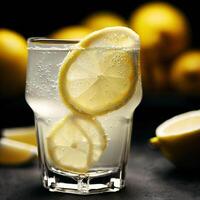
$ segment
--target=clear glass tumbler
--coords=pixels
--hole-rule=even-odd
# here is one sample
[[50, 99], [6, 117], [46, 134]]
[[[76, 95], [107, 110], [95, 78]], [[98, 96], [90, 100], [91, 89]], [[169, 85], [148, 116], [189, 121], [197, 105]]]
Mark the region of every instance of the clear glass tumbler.
[[[125, 185], [125, 171], [130, 147], [132, 122], [134, 112], [141, 100], [142, 94], [139, 65], [139, 40], [134, 48], [100, 48], [78, 49], [77, 45], [78, 41], [72, 40], [56, 40], [41, 38], [30, 38], [28, 41], [28, 48], [29, 54], [26, 87], [26, 100], [34, 113], [37, 132], [39, 157], [42, 174], [42, 182], [44, 187], [51, 191], [80, 194], [90, 194], [120, 191]], [[121, 73], [123, 77], [123, 70], [120, 72], [115, 70], [115, 68], [123, 69], [119, 55], [126, 54], [129, 58], [129, 66], [131, 60], [131, 76], [133, 79], [130, 91], [123, 103], [117, 106], [113, 109], [95, 116], [90, 116], [75, 112], [71, 109], [70, 105], [66, 105], [60, 92], [61, 85], [59, 85], [59, 74], [67, 56], [77, 50], [80, 50], [82, 54], [88, 57], [88, 59], [79, 59], [80, 65], [80, 70], [74, 72], [76, 76], [72, 77], [77, 81], [72, 85], [72, 93], [80, 90], [82, 77], [88, 77], [84, 74], [89, 73], [93, 74], [97, 64], [100, 68], [105, 63], [115, 71], [107, 73]], [[105, 75], [100, 74], [96, 76], [103, 84], [105, 90], [112, 88], [112, 84], [122, 80], [120, 79], [107, 75], [107, 82], [101, 77]], [[96, 96], [101, 88], [96, 86], [95, 90], [92, 94]], [[88, 99], [92, 101], [92, 97], [87, 93]], [[108, 98], [113, 98], [112, 94], [104, 94], [111, 96]], [[82, 101], [87, 101], [85, 95]], [[108, 97], [101, 97], [102, 101]], [[111, 54], [112, 59], [108, 58]], [[97, 59], [93, 58], [95, 55]]]

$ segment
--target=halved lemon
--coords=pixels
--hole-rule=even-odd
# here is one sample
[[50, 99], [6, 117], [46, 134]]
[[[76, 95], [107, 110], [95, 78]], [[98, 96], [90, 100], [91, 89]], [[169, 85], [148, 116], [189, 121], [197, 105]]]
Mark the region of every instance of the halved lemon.
[[178, 115], [166, 121], [159, 126], [156, 130], [156, 137], [152, 138], [150, 142], [153, 146], [160, 149], [164, 156], [175, 164], [176, 166], [184, 168], [196, 168], [200, 167], [200, 110], [196, 111], [193, 111]]
[[37, 153], [37, 149], [35, 146], [12, 140], [5, 138], [1, 138], [0, 141], [0, 164], [9, 165], [17, 165], [21, 164], [26, 163], [36, 157]]
[[134, 72], [133, 55], [133, 48], [137, 47], [139, 40], [138, 35], [130, 29], [125, 27], [114, 27], [110, 28], [106, 28], [92, 33], [87, 36], [77, 45], [77, 49], [69, 53], [66, 57], [59, 73], [59, 88], [60, 94], [65, 104], [73, 110], [83, 114], [96, 115], [103, 114], [109, 111], [115, 110], [125, 104], [132, 95], [135, 88], [136, 77]]
[[2, 131], [2, 135], [3, 137], [18, 141], [37, 146], [36, 135], [36, 131], [34, 127], [20, 127], [18, 128], [13, 128], [3, 129]]
[[84, 118], [80, 116], [71, 115], [66, 117], [60, 121], [56, 123], [50, 132], [47, 137], [47, 148], [52, 165], [56, 168], [77, 173], [83, 173], [87, 172], [92, 165], [99, 159], [103, 152], [106, 145], [107, 140], [102, 128], [95, 120], [85, 117]]

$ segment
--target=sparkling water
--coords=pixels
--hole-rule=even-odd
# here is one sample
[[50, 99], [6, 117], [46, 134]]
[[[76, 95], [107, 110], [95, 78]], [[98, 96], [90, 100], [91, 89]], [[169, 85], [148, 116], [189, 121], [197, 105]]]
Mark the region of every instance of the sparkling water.
[[[45, 43], [33, 44], [29, 44], [29, 63], [27, 75], [26, 92], [26, 100], [34, 112], [38, 134], [39, 147], [41, 163], [42, 167], [61, 175], [68, 175], [69, 173], [64, 171], [53, 167], [48, 159], [48, 153], [45, 149], [45, 140], [49, 132], [56, 122], [63, 118], [63, 117], [72, 113], [63, 103], [58, 90], [58, 74], [65, 58], [69, 52], [73, 50], [74, 44], [59, 44], [49, 45]], [[87, 176], [93, 177], [109, 173], [113, 173], [119, 171], [126, 166], [130, 145], [132, 124], [132, 120], [134, 111], [141, 100], [142, 93], [141, 88], [140, 73], [138, 63], [139, 49], [125, 49], [122, 51], [129, 51], [132, 55], [133, 59], [135, 86], [135, 90], [131, 98], [123, 106], [116, 110], [109, 112], [106, 114], [94, 117], [99, 121], [105, 132], [108, 138], [108, 145], [98, 162], [88, 171]], [[73, 177], [77, 175], [75, 174], [70, 173]]]

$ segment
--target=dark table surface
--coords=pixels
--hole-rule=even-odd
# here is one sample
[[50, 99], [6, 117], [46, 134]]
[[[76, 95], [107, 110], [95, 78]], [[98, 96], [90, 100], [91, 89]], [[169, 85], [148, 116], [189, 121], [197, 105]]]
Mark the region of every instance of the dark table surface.
[[14, 167], [7, 168], [1, 167], [0, 170], [0, 200], [62, 200], [66, 199], [71, 200], [93, 199], [97, 200], [108, 199], [119, 200], [123, 199], [147, 200], [200, 200], [200, 176], [196, 174], [190, 174], [178, 171], [173, 166], [173, 165], [166, 160], [157, 152], [153, 151], [146, 145], [135, 145], [134, 149], [131, 152], [127, 170], [127, 177], [126, 188], [119, 192], [88, 196], [79, 196], [68, 194], [52, 193], [41, 187], [39, 170], [36, 162], [35, 164], [18, 168]]
[[[131, 199], [136, 200], [200, 200], [200, 172], [182, 172], [178, 170], [158, 152], [149, 148], [147, 140], [155, 134], [155, 128], [163, 121], [177, 114], [191, 110], [197, 109], [199, 106], [199, 101], [195, 104], [193, 100], [190, 105], [188, 102], [178, 101], [175, 106], [169, 104], [171, 102], [175, 102], [165, 98], [163, 99], [168, 102], [168, 104], [160, 105], [158, 104], [162, 101], [156, 101], [153, 99], [147, 103], [143, 102], [135, 114], [132, 143], [132, 147], [127, 168], [126, 188], [119, 192], [88, 196], [78, 196], [69, 194], [53, 193], [49, 192], [41, 186], [40, 175], [37, 162], [31, 164], [27, 166], [17, 167], [6, 167], [0, 166], [0, 200], [62, 200], [66, 199], [71, 200], [75, 200], [92, 199], [97, 200], [108, 199], [119, 200], [123, 199], [127, 200]], [[0, 128], [33, 124], [33, 119], [31, 111], [26, 104], [15, 101], [13, 104], [6, 101], [3, 111]]]

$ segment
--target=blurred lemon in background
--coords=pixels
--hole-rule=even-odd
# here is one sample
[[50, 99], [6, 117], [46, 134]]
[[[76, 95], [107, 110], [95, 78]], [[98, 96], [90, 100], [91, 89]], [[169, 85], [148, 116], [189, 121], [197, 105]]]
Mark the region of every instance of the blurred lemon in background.
[[1, 138], [0, 141], [0, 164], [7, 165], [18, 165], [30, 162], [31, 161], [37, 156], [37, 147], [32, 145], [20, 142], [6, 138]]
[[191, 50], [189, 51], [184, 53], [177, 58], [173, 63], [171, 71], [170, 76], [171, 83], [174, 88], [181, 92], [189, 94], [195, 94], [199, 95], [200, 93], [200, 50]]
[[11, 128], [3, 129], [1, 134], [3, 135], [1, 136], [9, 139], [14, 140], [36, 146], [37, 145], [36, 136], [36, 131], [35, 127], [19, 127], [15, 128]]
[[19, 34], [13, 31], [6, 29], [0, 29], [0, 95], [3, 96], [10, 96], [17, 95], [23, 92], [24, 91], [25, 83], [26, 70], [27, 58], [27, 49], [26, 40]]
[[161, 63], [157, 62], [150, 64], [150, 66], [149, 67], [141, 65], [142, 80], [142, 84], [144, 88], [145, 91], [153, 93], [159, 92], [166, 88], [168, 82], [165, 70], [164, 68], [165, 68]]
[[127, 26], [127, 24], [124, 19], [120, 16], [112, 12], [100, 11], [89, 16], [84, 20], [83, 24], [87, 27], [93, 30], [93, 31], [96, 30], [102, 29], [106, 27], [117, 26]]
[[51, 33], [50, 38], [59, 39], [80, 39], [84, 37], [90, 33], [92, 31], [88, 28], [83, 26], [77, 25], [75, 26], [70, 26], [62, 28], [56, 31], [52, 34]]
[[166, 121], [159, 126], [156, 130], [156, 137], [150, 139], [150, 143], [151, 143], [153, 147], [160, 149], [164, 156], [176, 165], [176, 166], [187, 169], [192, 168], [200, 168], [200, 110], [197, 111], [193, 111], [181, 114], [174, 117]]
[[135, 10], [132, 14], [130, 18], [130, 27], [134, 30], [140, 35], [142, 48], [151, 50], [156, 51], [161, 57], [166, 58], [172, 57], [184, 49], [188, 45], [189, 39], [189, 32], [190, 34], [188, 23], [186, 18], [182, 12], [176, 8], [169, 4], [160, 2], [155, 2], [149, 3], [143, 5]]
[[142, 83], [144, 87], [144, 90], [148, 92], [154, 93], [162, 91], [166, 89], [167, 81], [168, 83], [166, 72], [166, 68], [164, 64], [165, 63], [162, 63], [155, 53], [156, 52], [151, 51], [147, 51], [143, 49], [142, 48], [141, 55], [141, 67]]
[[36, 137], [36, 131], [34, 127], [19, 127], [17, 128], [13, 128], [3, 129], [1, 133], [0, 144], [0, 164], [7, 165], [18, 165], [30, 162], [31, 161], [37, 156], [37, 149], [36, 144], [37, 146]]

